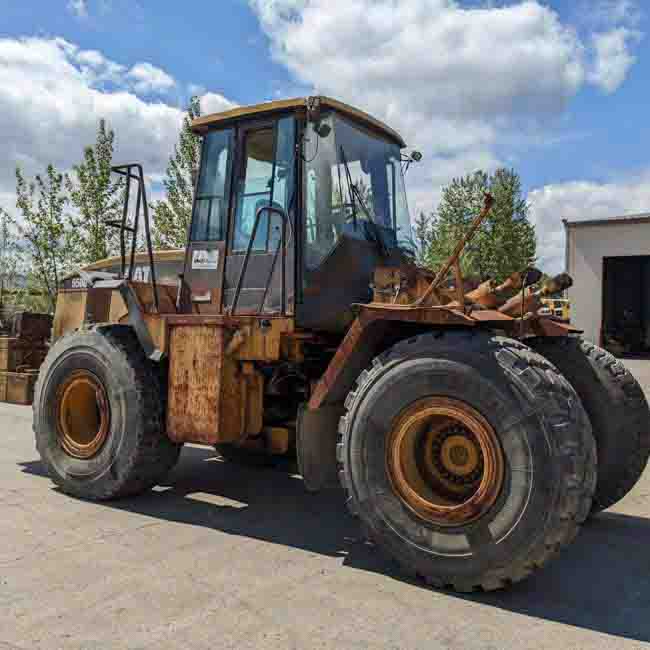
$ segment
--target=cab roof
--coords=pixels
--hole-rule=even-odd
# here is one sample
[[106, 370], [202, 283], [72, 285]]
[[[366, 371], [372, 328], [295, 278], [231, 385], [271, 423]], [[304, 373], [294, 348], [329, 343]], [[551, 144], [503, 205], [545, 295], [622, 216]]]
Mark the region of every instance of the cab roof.
[[407, 145], [399, 134], [381, 121], [362, 111], [340, 101], [324, 96], [314, 96], [281, 100], [246, 106], [242, 106], [223, 112], [210, 114], [193, 120], [192, 125], [193, 132], [199, 134], [205, 134], [210, 128], [218, 126], [225, 126], [229, 123], [240, 121], [253, 117], [262, 117], [281, 112], [306, 112], [309, 106], [318, 106], [322, 109], [332, 109], [376, 132], [383, 135], [403, 148]]

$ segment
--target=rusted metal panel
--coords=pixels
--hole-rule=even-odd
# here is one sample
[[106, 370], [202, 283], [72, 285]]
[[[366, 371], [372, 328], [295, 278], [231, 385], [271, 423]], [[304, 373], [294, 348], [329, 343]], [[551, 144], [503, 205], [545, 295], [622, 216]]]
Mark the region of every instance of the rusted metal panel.
[[376, 319], [382, 319], [394, 321], [402, 321], [434, 325], [452, 325], [475, 326], [475, 321], [458, 309], [454, 309], [443, 306], [421, 307], [410, 305], [388, 305], [371, 303], [371, 304], [359, 306], [359, 317], [366, 322]]
[[358, 372], [369, 364], [374, 354], [376, 347], [376, 342], [382, 339], [389, 321], [373, 319], [369, 322], [358, 317], [353, 323], [337, 350], [326, 371], [316, 385], [308, 404], [310, 410], [318, 409], [324, 404], [329, 402], [342, 401], [345, 396], [340, 386], [348, 387], [354, 381]]
[[287, 318], [278, 318], [266, 321], [257, 319], [241, 326], [237, 331], [243, 334], [241, 345], [233, 353], [238, 358], [244, 360], [275, 361], [281, 359], [281, 345], [282, 339], [293, 331], [293, 319]]
[[262, 431], [263, 427], [264, 393], [264, 379], [262, 374], [256, 370], [253, 362], [243, 362], [241, 366], [242, 390], [244, 402], [244, 417], [237, 434], [241, 439], [242, 434], [248, 435], [257, 435]]
[[496, 310], [486, 309], [482, 310], [478, 309], [473, 311], [469, 314], [472, 319], [478, 322], [485, 324], [494, 323], [500, 325], [514, 322], [513, 318]]
[[193, 442], [205, 444], [213, 444], [223, 442], [238, 442], [246, 436], [259, 434], [263, 427], [263, 397], [264, 383], [263, 376], [249, 360], [242, 363], [227, 353], [230, 336], [227, 329], [221, 324], [196, 324], [191, 326], [185, 325], [170, 325], [168, 334], [170, 359], [167, 424], [169, 438], [178, 442]]
[[246, 399], [246, 384], [239, 365], [224, 353], [224, 357], [221, 366], [221, 374], [219, 382], [219, 388], [220, 392], [218, 418], [218, 428], [217, 439], [213, 442], [234, 442], [239, 440], [243, 437], [247, 406]]
[[[221, 385], [223, 377], [224, 345], [224, 328], [217, 326], [198, 325], [191, 327], [170, 327], [170, 362], [168, 388], [167, 430], [170, 438], [178, 442], [188, 441], [213, 444], [219, 440], [219, 416], [221, 408]], [[228, 408], [237, 407], [229, 404]]]
[[574, 335], [578, 335], [583, 333], [583, 331], [567, 323], [556, 321], [549, 318], [540, 317], [542, 318], [533, 319], [531, 324], [536, 334], [540, 336], [555, 337]]
[[331, 361], [326, 371], [317, 384], [308, 403], [309, 410], [317, 409], [324, 404], [331, 404], [343, 400], [348, 389], [353, 383], [360, 371], [369, 364], [379, 347], [389, 345], [392, 340], [397, 340], [408, 334], [399, 332], [398, 322], [426, 326], [476, 326], [476, 321], [459, 311], [442, 307], [421, 307], [398, 305], [372, 304], [358, 306], [359, 314], [349, 329]]

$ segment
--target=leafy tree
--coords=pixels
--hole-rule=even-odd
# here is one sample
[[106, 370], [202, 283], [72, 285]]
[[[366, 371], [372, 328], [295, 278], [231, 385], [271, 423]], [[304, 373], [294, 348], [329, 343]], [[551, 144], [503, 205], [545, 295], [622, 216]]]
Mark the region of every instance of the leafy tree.
[[417, 251], [417, 262], [421, 264], [426, 264], [428, 254], [431, 246], [433, 234], [432, 231], [433, 226], [432, 221], [432, 217], [424, 212], [420, 212], [415, 221], [415, 238], [418, 250]]
[[17, 281], [23, 265], [23, 255], [18, 242], [12, 220], [8, 213], [0, 208], [0, 318], [5, 304], [6, 291], [11, 291], [14, 295], [17, 288]]
[[124, 181], [111, 177], [111, 169], [114, 147], [114, 131], [108, 128], [103, 118], [99, 123], [95, 145], [85, 147], [83, 162], [73, 167], [73, 176], [66, 176], [66, 184], [72, 205], [76, 211], [74, 219], [79, 239], [78, 262], [88, 264], [115, 254], [119, 249], [119, 238], [118, 231], [106, 225], [106, 220], [117, 220], [121, 218]]
[[16, 180], [17, 207], [20, 213], [20, 219], [8, 217], [9, 221], [15, 226], [20, 237], [24, 240], [30, 259], [28, 278], [28, 294], [45, 296], [46, 310], [54, 311], [58, 287], [65, 274], [72, 270], [77, 254], [79, 236], [66, 211], [68, 200], [64, 190], [64, 177], [49, 164], [45, 176], [37, 175], [33, 182], [27, 182], [19, 168], [16, 169]]
[[191, 219], [194, 189], [194, 177], [198, 169], [200, 154], [200, 138], [191, 132], [191, 121], [201, 115], [200, 101], [198, 97], [191, 97], [179, 136], [179, 140], [169, 161], [163, 183], [166, 191], [166, 199], [153, 204], [152, 209], [154, 246], [165, 249], [180, 248], [186, 247], [187, 233]]
[[534, 227], [528, 220], [529, 206], [522, 196], [521, 179], [514, 170], [500, 169], [490, 175], [480, 171], [453, 181], [443, 190], [442, 199], [433, 220], [426, 256], [427, 264], [435, 268], [443, 263], [451, 253], [458, 240], [467, 232], [472, 221], [483, 205], [484, 195], [487, 190], [495, 197], [495, 203], [490, 214], [464, 253], [461, 264], [465, 274], [478, 276], [482, 279], [490, 277], [500, 281], [516, 271], [520, 271], [534, 263], [536, 254], [536, 240]]

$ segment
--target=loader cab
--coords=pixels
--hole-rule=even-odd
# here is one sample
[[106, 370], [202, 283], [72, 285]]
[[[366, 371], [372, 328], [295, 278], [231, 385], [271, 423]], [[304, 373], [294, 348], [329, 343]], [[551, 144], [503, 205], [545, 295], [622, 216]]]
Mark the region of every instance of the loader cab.
[[414, 252], [401, 165], [401, 140], [397, 134], [368, 115], [328, 98], [308, 98], [249, 107], [197, 119], [192, 128], [203, 136], [202, 152], [185, 265], [186, 309], [195, 313], [295, 317], [296, 326], [341, 333], [352, 319], [351, 305], [370, 301], [373, 270], [380, 264]]

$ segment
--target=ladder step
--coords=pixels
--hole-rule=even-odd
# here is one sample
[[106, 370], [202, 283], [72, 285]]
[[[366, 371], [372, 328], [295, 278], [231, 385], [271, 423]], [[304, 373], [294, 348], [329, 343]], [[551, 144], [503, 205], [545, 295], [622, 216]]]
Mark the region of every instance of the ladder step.
[[122, 222], [120, 221], [106, 220], [108, 221], [104, 221], [105, 225], [115, 228], [123, 229], [128, 232], [134, 233], [136, 232], [134, 228], [130, 226], [122, 226]]

